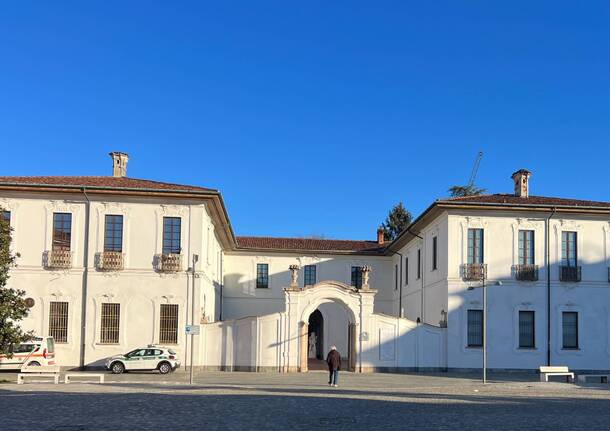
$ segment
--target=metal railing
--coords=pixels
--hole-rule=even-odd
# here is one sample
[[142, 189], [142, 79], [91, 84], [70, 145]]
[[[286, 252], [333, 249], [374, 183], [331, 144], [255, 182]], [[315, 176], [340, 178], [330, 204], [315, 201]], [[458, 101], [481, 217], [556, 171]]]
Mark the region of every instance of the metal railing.
[[516, 280], [521, 281], [538, 281], [539, 277], [539, 269], [538, 265], [513, 265], [513, 273]]
[[463, 264], [461, 267], [461, 276], [464, 281], [481, 281], [485, 279], [487, 275], [487, 264]]
[[560, 281], [567, 282], [581, 282], [581, 266], [560, 266]]
[[43, 263], [45, 268], [50, 269], [70, 269], [72, 266], [72, 254], [70, 250], [52, 250], [48, 251], [45, 251], [43, 257]]
[[96, 257], [96, 266], [98, 270], [105, 271], [120, 271], [124, 269], [124, 255], [122, 252], [112, 251], [103, 251], [105, 252], [98, 253]]
[[177, 272], [181, 271], [182, 267], [182, 255], [173, 253], [165, 253], [157, 255], [155, 260], [156, 262], [155, 267], [157, 271], [162, 272]]

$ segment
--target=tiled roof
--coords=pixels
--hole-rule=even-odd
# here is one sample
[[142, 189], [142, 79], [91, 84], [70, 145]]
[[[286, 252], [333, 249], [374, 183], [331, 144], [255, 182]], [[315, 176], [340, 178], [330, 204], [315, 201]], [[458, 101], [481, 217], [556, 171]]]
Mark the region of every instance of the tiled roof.
[[293, 250], [331, 252], [345, 252], [382, 254], [384, 247], [376, 242], [372, 241], [344, 240], [301, 238], [258, 237], [253, 237], [240, 236], [236, 237], [238, 248], [243, 249]]
[[605, 202], [549, 197], [535, 196], [521, 197], [511, 194], [494, 194], [490, 195], [471, 196], [443, 199], [438, 202], [457, 202], [491, 204], [528, 205], [536, 205], [554, 207], [552, 206], [577, 207], [593, 207], [610, 208], [610, 202]]
[[118, 189], [142, 189], [160, 191], [176, 191], [215, 192], [216, 190], [197, 186], [183, 185], [139, 179], [123, 177], [103, 176], [4, 176], [0, 178], [0, 185], [5, 185], [12, 184], [33, 186], [38, 185], [52, 186], [103, 187]]

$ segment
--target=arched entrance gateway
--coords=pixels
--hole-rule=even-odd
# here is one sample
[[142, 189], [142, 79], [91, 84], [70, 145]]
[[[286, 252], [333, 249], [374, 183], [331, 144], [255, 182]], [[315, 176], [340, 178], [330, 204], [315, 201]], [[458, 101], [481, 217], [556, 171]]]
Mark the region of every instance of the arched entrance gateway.
[[325, 281], [303, 288], [298, 287], [296, 280], [296, 270], [291, 267], [293, 282], [291, 287], [285, 289], [287, 328], [288, 353], [284, 371], [296, 371], [305, 372], [309, 370], [309, 365], [324, 359], [331, 346], [335, 344], [345, 360], [344, 367], [357, 372], [361, 366], [360, 342], [363, 338], [363, 333], [368, 336], [363, 329], [368, 327], [369, 318], [373, 312], [375, 290], [370, 289], [368, 283], [370, 268], [363, 268], [363, 288], [358, 289], [336, 281]]

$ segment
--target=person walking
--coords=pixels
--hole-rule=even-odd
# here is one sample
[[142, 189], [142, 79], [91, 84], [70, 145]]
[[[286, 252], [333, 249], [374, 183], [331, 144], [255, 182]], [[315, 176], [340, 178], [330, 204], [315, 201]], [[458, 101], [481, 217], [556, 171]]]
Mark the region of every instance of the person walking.
[[328, 365], [329, 371], [329, 386], [338, 387], [338, 374], [341, 367], [341, 354], [337, 351], [336, 346], [332, 346], [330, 352], [328, 353], [326, 361]]

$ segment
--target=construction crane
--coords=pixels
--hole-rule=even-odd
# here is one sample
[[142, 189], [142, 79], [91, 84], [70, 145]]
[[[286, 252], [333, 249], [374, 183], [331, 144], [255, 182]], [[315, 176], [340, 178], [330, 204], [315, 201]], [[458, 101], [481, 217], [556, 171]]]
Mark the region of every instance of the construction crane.
[[486, 190], [478, 188], [474, 185], [481, 160], [483, 156], [483, 152], [479, 151], [476, 158], [474, 163], [469, 181], [467, 185], [463, 186], [458, 185], [450, 187], [448, 191], [449, 191], [451, 197], [462, 197], [482, 194]]
[[469, 188], [473, 186], [475, 181], [476, 177], [482, 157], [483, 157], [483, 152], [479, 151], [475, 160], [471, 174], [468, 184]]

